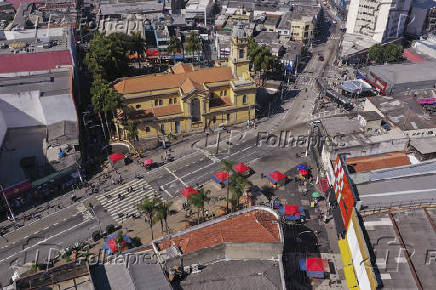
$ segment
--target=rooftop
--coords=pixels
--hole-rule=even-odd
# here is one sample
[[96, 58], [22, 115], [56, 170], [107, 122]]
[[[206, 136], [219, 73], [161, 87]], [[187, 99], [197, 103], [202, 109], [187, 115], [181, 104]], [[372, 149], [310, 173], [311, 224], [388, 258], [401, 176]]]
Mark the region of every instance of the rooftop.
[[156, 13], [162, 12], [164, 7], [164, 2], [159, 3], [158, 1], [144, 1], [140, 2], [139, 2], [107, 3], [102, 3], [100, 6], [101, 15], [108, 15], [125, 14]]
[[432, 120], [424, 111], [421, 105], [419, 105], [414, 97], [405, 95], [397, 95], [395, 96], [380, 96], [368, 98], [367, 101], [372, 103], [388, 120], [404, 131], [423, 129], [431, 129], [436, 127], [436, 121]]
[[380, 120], [383, 118], [377, 112], [373, 111], [361, 111], [363, 112], [359, 112], [358, 115], [365, 119], [368, 122], [373, 121]]
[[423, 82], [427, 81], [432, 80], [436, 81], [436, 72], [435, 68], [436, 64], [436, 61], [427, 61], [429, 62], [415, 63], [387, 64], [383, 65], [370, 66], [369, 71], [373, 73], [380, 78], [385, 81], [389, 83], [399, 84], [404, 83], [419, 82]]
[[[415, 209], [400, 211], [396, 211], [392, 213], [393, 222], [388, 213], [383, 213], [367, 216], [363, 218], [365, 228], [368, 235], [371, 247], [375, 255], [376, 264], [379, 271], [379, 277], [385, 289], [417, 289], [417, 284], [414, 279], [414, 272], [423, 289], [432, 288], [434, 284], [434, 272], [436, 269], [436, 264], [430, 261], [433, 257], [432, 247], [436, 244], [436, 234], [433, 225], [436, 221], [436, 210], [432, 208], [419, 208]], [[401, 237], [408, 250], [413, 268], [408, 265], [407, 260], [399, 242]], [[398, 232], [394, 229], [396, 225]]]
[[328, 136], [335, 136], [342, 135], [355, 134], [363, 131], [362, 127], [358, 119], [354, 114], [352, 115], [331, 117], [327, 118], [323, 118], [321, 121], [324, 128]]
[[357, 53], [366, 49], [368, 49], [372, 46], [376, 44], [376, 43], [372, 38], [358, 35], [356, 35], [345, 33], [341, 45], [342, 49], [341, 50], [341, 56], [344, 57], [351, 56]]
[[133, 264], [129, 264], [127, 268], [125, 264], [110, 264], [98, 265], [95, 267], [91, 267], [91, 271], [94, 282], [95, 290], [118, 289], [132, 289], [143, 290], [152, 289], [167, 290], [172, 289], [160, 265], [156, 264], [146, 263], [143, 260], [139, 259]]
[[71, 54], [69, 50], [60, 50], [58, 51], [43, 52], [35, 53], [13, 54], [0, 54], [0, 63], [2, 63], [2, 66], [0, 66], [0, 74], [22, 72], [40, 71], [44, 71], [54, 69], [60, 66], [72, 66], [72, 58]]
[[387, 153], [370, 156], [355, 157], [347, 158], [347, 166], [349, 166], [350, 172], [355, 172], [357, 173], [386, 168], [390, 168], [407, 165], [411, 164], [410, 160], [405, 152], [391, 152]]
[[244, 213], [235, 215], [227, 218], [221, 221], [216, 221], [209, 225], [204, 226], [165, 240], [158, 241], [158, 245], [161, 250], [168, 248], [172, 245], [177, 245], [183, 254], [194, 252], [199, 250], [205, 248], [228, 242], [256, 242], [260, 243], [275, 242], [281, 242], [280, 230], [276, 216], [269, 212], [264, 210], [257, 209]]
[[114, 88], [121, 94], [125, 94], [143, 92], [157, 90], [179, 88], [185, 81], [188, 78], [197, 83], [203, 85], [207, 83], [225, 81], [230, 81], [234, 79], [231, 68], [228, 66], [223, 66], [221, 67], [217, 67], [207, 68], [190, 71], [182, 71], [178, 69], [176, 70], [180, 73], [169, 73], [150, 75], [120, 79], [114, 84]]
[[266, 260], [244, 260], [246, 261], [235, 260], [231, 261], [221, 261], [208, 265], [198, 274], [189, 275], [185, 280], [180, 283], [181, 288], [185, 289], [200, 290], [242, 289], [282, 289], [278, 261]]
[[425, 138], [414, 138], [410, 140], [410, 145], [412, 146], [418, 151], [422, 154], [427, 154], [436, 152], [436, 137], [429, 137]]
[[255, 41], [258, 43], [268, 45], [268, 44], [277, 43], [279, 42], [279, 39], [278, 32], [268, 31], [262, 31], [255, 37]]

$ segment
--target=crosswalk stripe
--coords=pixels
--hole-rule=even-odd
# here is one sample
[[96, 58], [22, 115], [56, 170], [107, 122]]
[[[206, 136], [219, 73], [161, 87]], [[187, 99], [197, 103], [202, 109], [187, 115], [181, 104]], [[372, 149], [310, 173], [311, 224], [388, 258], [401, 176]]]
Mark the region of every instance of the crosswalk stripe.
[[[129, 187], [137, 184], [141, 182], [147, 183], [146, 182], [144, 179], [136, 179], [131, 181], [130, 181], [111, 190], [107, 192], [104, 192], [103, 195], [111, 194], [117, 192], [124, 190], [125, 190]], [[102, 195], [98, 196], [101, 197], [101, 196]]]
[[144, 198], [144, 196], [140, 195], [139, 195], [132, 198], [127, 201], [126, 200], [125, 203], [123, 199], [123, 203], [119, 204], [116, 204], [119, 206], [112, 207], [109, 209], [108, 207], [108, 210], [112, 210], [115, 209], [119, 211], [127, 207], [132, 206], [135, 202], [135, 204], [139, 202], [140, 200]]
[[107, 206], [106, 208], [109, 209], [113, 208], [120, 205], [120, 204], [124, 204], [129, 201], [139, 196], [140, 197], [142, 197], [146, 195], [151, 195], [152, 193], [152, 191], [151, 190], [145, 193], [143, 192], [138, 191], [134, 194], [128, 195], [124, 197], [124, 199], [118, 202], [113, 203]]
[[138, 183], [134, 185], [136, 186], [133, 186], [130, 183], [128, 186], [124, 187], [118, 187], [118, 188], [102, 194], [96, 197], [99, 202], [102, 203], [107, 203], [108, 199], [106, 197], [107, 195], [111, 195], [114, 193], [120, 193], [124, 192], [127, 193], [127, 188], [131, 186], [133, 187], [134, 190], [141, 189], [145, 186], [148, 189], [152, 189], [152, 187], [148, 184], [143, 184], [147, 182], [143, 181], [138, 187], [136, 185], [140, 184]]

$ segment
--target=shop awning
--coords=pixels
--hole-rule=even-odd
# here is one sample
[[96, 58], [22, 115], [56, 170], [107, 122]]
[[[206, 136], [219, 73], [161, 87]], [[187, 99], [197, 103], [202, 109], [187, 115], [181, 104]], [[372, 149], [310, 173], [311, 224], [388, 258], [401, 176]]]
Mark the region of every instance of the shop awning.
[[194, 194], [198, 193], [198, 191], [190, 186], [189, 186], [179, 192], [187, 198], [189, 198]]
[[245, 173], [246, 171], [250, 170], [250, 167], [246, 166], [244, 163], [241, 162], [233, 166], [233, 169], [237, 172], [241, 173]]

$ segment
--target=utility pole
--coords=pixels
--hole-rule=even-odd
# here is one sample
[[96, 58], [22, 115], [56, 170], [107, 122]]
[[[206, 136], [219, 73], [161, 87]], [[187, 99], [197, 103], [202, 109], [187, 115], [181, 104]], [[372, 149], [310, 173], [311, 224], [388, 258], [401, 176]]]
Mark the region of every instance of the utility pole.
[[216, 146], [216, 156], [219, 152], [219, 145], [221, 132], [218, 132]]
[[11, 208], [7, 198], [5, 195], [4, 190], [2, 185], [0, 183], [0, 188], [4, 198], [8, 207], [11, 217], [13, 219], [14, 225], [16, 222], [16, 220]]

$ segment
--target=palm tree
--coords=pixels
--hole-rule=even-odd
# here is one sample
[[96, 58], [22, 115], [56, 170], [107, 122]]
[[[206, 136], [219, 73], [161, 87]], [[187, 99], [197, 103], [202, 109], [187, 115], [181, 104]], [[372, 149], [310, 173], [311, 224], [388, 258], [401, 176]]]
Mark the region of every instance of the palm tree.
[[137, 123], [130, 120], [125, 128], [125, 129], [127, 132], [127, 136], [128, 140], [135, 140], [137, 135]]
[[165, 225], [165, 230], [168, 232], [169, 227], [168, 226], [167, 220], [169, 213], [170, 208], [172, 204], [172, 202], [160, 202], [157, 208], [156, 218], [160, 221], [162, 233], [164, 232], [164, 223]]
[[117, 245], [117, 251], [120, 252], [121, 252], [122, 248], [121, 250], [121, 245], [124, 240], [124, 235], [122, 230], [120, 230], [115, 238], [115, 241]]
[[171, 36], [169, 42], [168, 47], [167, 49], [169, 53], [173, 56], [173, 60], [175, 64], [175, 62], [174, 55], [180, 52], [181, 48], [181, 44], [179, 39], [175, 36]]
[[198, 209], [198, 225], [200, 222], [200, 212], [201, 210], [203, 220], [204, 218], [204, 212], [205, 204], [209, 202], [211, 199], [210, 194], [210, 190], [206, 190], [202, 188], [198, 190], [198, 193], [192, 195], [189, 199], [190, 203]]
[[222, 164], [222, 169], [226, 171], [227, 173], [227, 182], [228, 180], [226, 195], [226, 213], [228, 213], [229, 209], [229, 194], [230, 186], [229, 188], [230, 182], [230, 174], [233, 170], [234, 161], [231, 161], [223, 159], [221, 162]]
[[232, 204], [232, 208], [233, 212], [234, 210], [239, 208], [239, 201], [241, 196], [243, 195], [246, 188], [247, 187], [252, 185], [252, 183], [241, 175], [239, 174], [234, 174], [229, 181], [230, 192], [231, 190], [232, 192], [232, 197], [230, 201]]
[[[112, 115], [114, 110], [115, 110], [121, 106], [121, 95], [117, 92], [104, 80], [101, 77], [97, 76], [94, 80], [90, 91], [92, 96], [91, 102], [94, 106], [94, 110], [99, 116], [101, 123], [103, 131], [104, 132], [102, 117], [102, 113], [105, 118], [106, 125], [109, 135], [111, 135], [111, 130], [108, 119], [108, 113], [109, 111]], [[106, 138], [106, 134], [104, 133], [104, 134]]]
[[145, 220], [149, 225], [151, 231], [152, 239], [154, 241], [153, 225], [155, 221], [155, 217], [160, 200], [156, 198], [151, 199], [147, 198], [144, 198], [141, 203], [137, 205], [138, 209], [146, 215], [146, 219]]
[[201, 51], [201, 41], [197, 33], [193, 31], [191, 31], [189, 35], [186, 39], [185, 44], [185, 48], [187, 52], [191, 53], [191, 54], [194, 59], [194, 53]]

